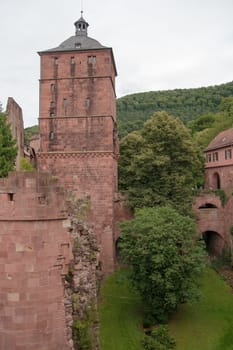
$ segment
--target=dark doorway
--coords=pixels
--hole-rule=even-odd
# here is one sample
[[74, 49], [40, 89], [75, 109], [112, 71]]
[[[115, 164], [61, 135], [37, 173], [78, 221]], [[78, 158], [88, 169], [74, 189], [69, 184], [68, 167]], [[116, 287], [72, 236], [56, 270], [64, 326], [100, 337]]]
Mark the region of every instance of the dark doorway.
[[206, 249], [209, 255], [210, 256], [214, 257], [215, 256], [219, 256], [221, 255], [224, 243], [223, 239], [217, 232], [213, 231], [205, 231], [202, 235], [206, 245]]
[[211, 203], [206, 203], [202, 205], [198, 208], [200, 209], [213, 208], [217, 208], [217, 206]]

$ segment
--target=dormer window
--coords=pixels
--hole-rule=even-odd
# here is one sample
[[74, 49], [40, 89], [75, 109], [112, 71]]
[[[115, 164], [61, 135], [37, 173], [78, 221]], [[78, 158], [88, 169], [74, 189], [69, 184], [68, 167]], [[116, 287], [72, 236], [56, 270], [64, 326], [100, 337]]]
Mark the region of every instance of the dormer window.
[[75, 48], [81, 48], [81, 43], [75, 43]]

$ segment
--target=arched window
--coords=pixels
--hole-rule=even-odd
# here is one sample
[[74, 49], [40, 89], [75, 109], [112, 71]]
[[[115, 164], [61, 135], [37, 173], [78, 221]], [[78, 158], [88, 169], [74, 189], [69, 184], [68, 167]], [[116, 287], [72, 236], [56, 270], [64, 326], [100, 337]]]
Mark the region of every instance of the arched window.
[[213, 188], [216, 189], [220, 189], [221, 187], [220, 177], [218, 173], [216, 173], [218, 172], [214, 173], [213, 178]]

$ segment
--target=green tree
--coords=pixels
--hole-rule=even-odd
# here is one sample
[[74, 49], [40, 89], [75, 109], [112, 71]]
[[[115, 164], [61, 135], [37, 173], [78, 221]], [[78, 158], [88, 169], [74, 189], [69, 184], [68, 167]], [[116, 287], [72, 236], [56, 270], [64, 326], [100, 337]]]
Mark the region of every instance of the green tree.
[[4, 113], [0, 113], [0, 177], [4, 177], [8, 175], [9, 171], [13, 170], [15, 165], [15, 161], [17, 153], [16, 141], [13, 139], [10, 127], [11, 126], [7, 124], [6, 116]]
[[203, 158], [198, 148], [196, 147], [188, 130], [180, 120], [169, 115], [165, 112], [156, 112], [144, 125], [142, 130], [127, 135], [121, 142], [121, 158], [119, 164], [119, 181], [121, 190], [127, 190], [129, 202], [132, 208], [139, 207], [152, 207], [159, 205], [171, 204], [180, 210], [189, 210], [192, 199], [192, 190], [201, 178], [203, 169]]
[[193, 299], [198, 295], [198, 285], [197, 278], [202, 271], [205, 265], [205, 252], [201, 243], [195, 239], [196, 231], [196, 227], [194, 221], [189, 217], [181, 215], [171, 207], [158, 207], [156, 208], [145, 208], [136, 210], [135, 218], [131, 221], [126, 221], [120, 224], [122, 232], [120, 247], [123, 260], [132, 267], [131, 274], [131, 278], [134, 286], [139, 292], [150, 313], [157, 321], [162, 322], [167, 321], [168, 316], [177, 309], [180, 304]]

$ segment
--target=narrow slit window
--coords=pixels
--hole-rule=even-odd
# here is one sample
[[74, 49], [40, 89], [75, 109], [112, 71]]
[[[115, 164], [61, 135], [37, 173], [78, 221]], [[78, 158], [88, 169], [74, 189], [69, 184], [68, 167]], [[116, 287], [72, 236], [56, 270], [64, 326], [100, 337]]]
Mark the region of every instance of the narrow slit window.
[[70, 60], [71, 65], [74, 65], [75, 63], [75, 58], [73, 57], [71, 57]]
[[85, 105], [86, 103], [86, 108], [89, 109], [91, 104], [91, 101], [89, 97], [88, 99], [87, 97], [86, 101]]
[[63, 108], [66, 108], [67, 106], [67, 99], [65, 97], [63, 100]]
[[58, 58], [56, 56], [54, 59], [54, 65], [58, 65]]

